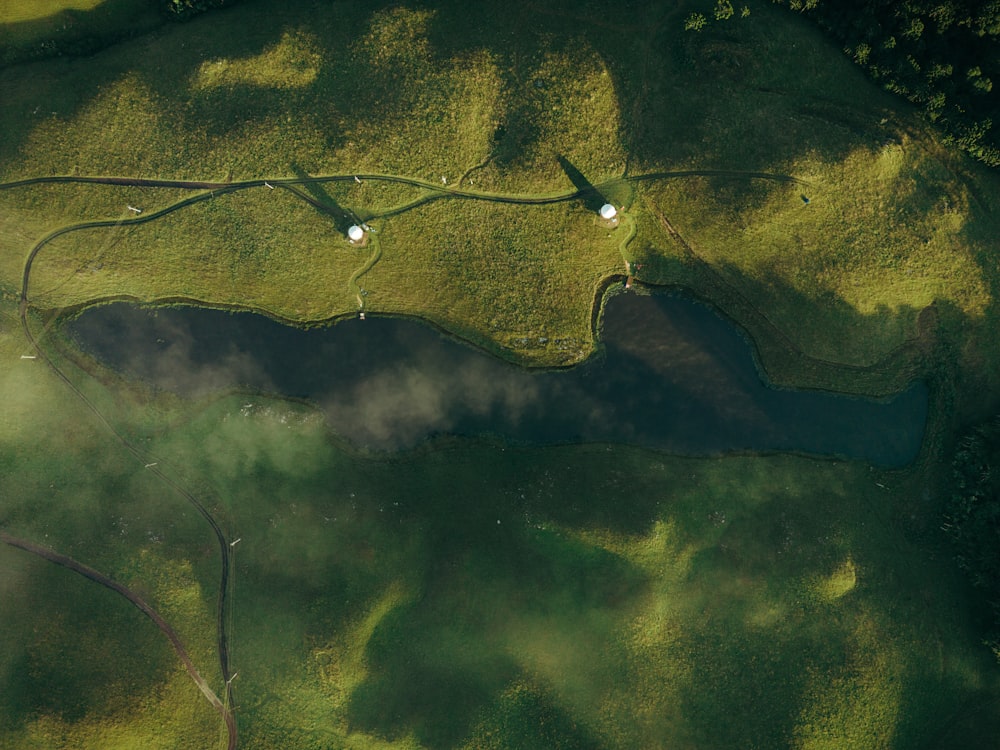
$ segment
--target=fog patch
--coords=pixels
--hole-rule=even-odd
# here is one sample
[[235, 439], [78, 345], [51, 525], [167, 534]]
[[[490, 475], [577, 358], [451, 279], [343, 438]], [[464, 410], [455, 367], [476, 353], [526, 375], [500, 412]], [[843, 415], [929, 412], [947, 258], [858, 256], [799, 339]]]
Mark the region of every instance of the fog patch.
[[346, 391], [334, 394], [321, 404], [334, 430], [352, 441], [369, 448], [389, 450], [410, 446], [436, 433], [465, 432], [463, 428], [488, 418], [515, 430], [524, 413], [539, 402], [539, 387], [530, 378], [484, 361], [470, 361], [454, 367], [406, 365], [382, 368]]
[[584, 442], [625, 442], [690, 455], [716, 455], [726, 451], [783, 450], [862, 457], [879, 464], [898, 465], [912, 460], [920, 448], [927, 411], [927, 387], [919, 383], [886, 403], [816, 392], [771, 389], [760, 378], [749, 342], [728, 322], [703, 305], [680, 297], [621, 295], [605, 310], [603, 354], [580, 366], [559, 371], [532, 371], [518, 368], [463, 345], [416, 321], [372, 316], [366, 321], [347, 319], [327, 329], [301, 330], [259, 316], [183, 307], [152, 311], [122, 305], [93, 309], [68, 326], [83, 347], [114, 368], [184, 395], [198, 396], [214, 390], [247, 388], [310, 401], [319, 406], [333, 431], [358, 447], [376, 450], [403, 450], [438, 435], [487, 436], [526, 446]]
[[155, 357], [147, 357], [141, 353], [134, 353], [126, 367], [133, 372], [142, 372], [143, 379], [154, 381], [166, 390], [197, 396], [238, 385], [245, 385], [266, 390], [273, 389], [273, 383], [256, 357], [230, 342], [217, 349], [212, 360], [205, 360], [196, 346], [195, 335], [181, 326], [171, 325], [160, 338], [162, 347]]

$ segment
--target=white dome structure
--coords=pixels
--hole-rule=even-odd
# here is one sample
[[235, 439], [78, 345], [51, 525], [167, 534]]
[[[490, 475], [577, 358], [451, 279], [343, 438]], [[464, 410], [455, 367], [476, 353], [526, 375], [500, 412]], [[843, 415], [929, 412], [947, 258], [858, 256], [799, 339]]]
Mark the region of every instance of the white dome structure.
[[364, 236], [364, 231], [359, 225], [353, 225], [348, 228], [347, 235], [351, 242], [358, 242], [362, 240]]
[[617, 215], [617, 210], [612, 204], [608, 203], [601, 207], [599, 212], [601, 217], [606, 220], [610, 220], [614, 219]]

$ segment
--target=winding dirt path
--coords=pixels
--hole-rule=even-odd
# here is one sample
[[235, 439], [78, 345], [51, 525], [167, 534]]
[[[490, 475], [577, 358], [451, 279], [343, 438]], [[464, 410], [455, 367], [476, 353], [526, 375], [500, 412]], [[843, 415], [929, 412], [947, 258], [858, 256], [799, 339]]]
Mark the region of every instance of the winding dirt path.
[[[276, 187], [293, 186], [331, 182], [352, 182], [356, 179], [400, 184], [423, 189], [446, 196], [501, 203], [528, 205], [543, 205], [573, 200], [617, 184], [694, 177], [725, 177], [739, 179], [756, 179], [809, 185], [807, 181], [785, 174], [751, 171], [708, 169], [691, 169], [687, 170], [662, 171], [612, 179], [589, 188], [545, 195], [513, 194], [474, 191], [458, 187], [450, 188], [430, 181], [398, 175], [375, 173], [352, 173], [295, 178], [257, 179], [233, 182], [223, 182], [137, 178], [114, 176], [49, 176], [30, 178], [0, 184], [0, 191], [43, 184], [93, 184], [134, 187], [210, 190], [209, 196], [270, 185]], [[182, 200], [177, 209], [186, 204]], [[148, 216], [136, 218], [149, 220]], [[159, 212], [153, 216], [164, 215]]]
[[0, 530], [0, 541], [10, 546], [21, 549], [68, 569], [117, 593], [125, 598], [157, 625], [167, 638], [192, 679], [212, 706], [219, 712], [226, 724], [229, 737], [227, 750], [237, 750], [237, 729], [234, 715], [219, 698], [200, 674], [193, 663], [176, 631], [144, 600], [128, 588], [96, 570], [69, 557], [32, 542], [15, 537]]
[[[111, 433], [122, 447], [136, 459], [146, 470], [151, 472], [172, 489], [188, 501], [209, 524], [216, 538], [220, 552], [221, 566], [217, 611], [218, 649], [222, 677], [227, 687], [227, 703], [231, 703], [231, 677], [228, 654], [228, 643], [226, 631], [227, 597], [230, 566], [230, 549], [229, 542], [217, 521], [203, 504], [189, 491], [149, 461], [147, 456], [134, 445], [119, 431], [110, 422], [104, 415], [53, 361], [36, 340], [29, 327], [27, 317], [28, 303], [23, 290], [20, 305], [20, 319], [25, 336], [38, 356], [50, 369], [79, 399]], [[29, 277], [26, 273], [24, 278], [25, 288]]]
[[[217, 540], [221, 563], [219, 592], [217, 598], [217, 647], [222, 677], [226, 686], [226, 706], [232, 706], [232, 693], [226, 625], [228, 587], [230, 568], [230, 549], [229, 542], [219, 524], [202, 502], [189, 491], [148, 460], [147, 456], [121, 433], [54, 362], [36, 339], [29, 326], [27, 313], [29, 306], [28, 292], [32, 267], [39, 252], [55, 238], [82, 227], [75, 225], [55, 230], [37, 243], [26, 260], [22, 276], [22, 286], [19, 304], [19, 317], [25, 337], [36, 354], [97, 418], [115, 438], [121, 446], [149, 471], [190, 503], [209, 524]], [[85, 226], [113, 226], [121, 224], [138, 224], [151, 221], [187, 206], [214, 197], [218, 190], [190, 197], [157, 212], [123, 221], [115, 220], [88, 222]], [[225, 713], [230, 734], [230, 748], [236, 748], [236, 725], [232, 710], [226, 707]], [[108, 587], [118, 591], [114, 585]]]

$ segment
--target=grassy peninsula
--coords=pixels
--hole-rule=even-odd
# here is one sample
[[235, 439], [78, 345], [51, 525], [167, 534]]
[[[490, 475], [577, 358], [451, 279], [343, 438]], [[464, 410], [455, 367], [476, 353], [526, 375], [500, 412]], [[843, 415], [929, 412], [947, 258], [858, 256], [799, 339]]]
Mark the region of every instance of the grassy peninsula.
[[[218, 549], [202, 516], [167, 480], [197, 496], [231, 545], [227, 633], [240, 748], [983, 747], [1000, 733], [1000, 668], [982, 641], [982, 616], [939, 527], [950, 478], [944, 459], [962, 421], [984, 415], [997, 399], [998, 175], [944, 144], [904, 103], [878, 88], [808, 24], [769, 2], [750, 2], [748, 16], [688, 31], [684, 21], [710, 3], [630, 2], [269, 2], [253, 0], [171, 24], [137, 1], [0, 6], [0, 393], [0, 527], [94, 567], [138, 593], [170, 623], [217, 695], [227, 695], [217, 647]], [[599, 349], [599, 307], [608, 286], [625, 280], [686, 288], [715, 304], [752, 336], [768, 378], [781, 385], [885, 396], [918, 377], [931, 382], [932, 412], [925, 449], [913, 467], [886, 472], [860, 462], [791, 455], [684, 458], [613, 444], [528, 450], [456, 437], [396, 456], [361, 455], [336, 441], [311, 406], [240, 392], [193, 403], [151, 392], [66, 352], [56, 321], [59, 311], [121, 298], [255, 310], [301, 326], [327, 324], [360, 313], [418, 316], [492, 353], [529, 366], [577, 365]], [[0, 748], [225, 748], [225, 729], [154, 626], [118, 595], [19, 550], [0, 544]], [[21, 311], [53, 367], [37, 356], [21, 329]], [[595, 209], [605, 200], [619, 208], [618, 224], [602, 221]], [[371, 229], [357, 245], [344, 236], [353, 222]]]

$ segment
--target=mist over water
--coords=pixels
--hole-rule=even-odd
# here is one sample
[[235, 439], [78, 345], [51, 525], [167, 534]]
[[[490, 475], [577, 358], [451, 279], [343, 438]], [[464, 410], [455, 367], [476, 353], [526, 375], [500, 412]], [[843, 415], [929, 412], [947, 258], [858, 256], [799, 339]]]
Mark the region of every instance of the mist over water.
[[706, 455], [745, 450], [787, 450], [862, 458], [882, 465], [903, 465], [919, 452], [927, 413], [927, 387], [919, 382], [887, 402], [817, 392], [776, 390], [762, 383], [748, 343], [738, 330], [708, 307], [682, 295], [629, 295], [609, 299], [602, 328], [604, 351], [589, 362], [569, 370], [533, 371], [513, 366], [449, 338], [417, 320], [373, 317], [346, 320], [327, 328], [299, 330], [250, 313], [229, 313], [194, 307], [147, 309], [123, 303], [92, 308], [67, 324], [69, 334], [81, 348], [127, 376], [194, 398], [225, 388], [242, 387], [316, 402], [335, 432], [362, 448], [391, 451], [409, 448], [435, 435], [487, 435], [516, 443], [540, 445], [569, 442], [624, 442], [690, 455]]

